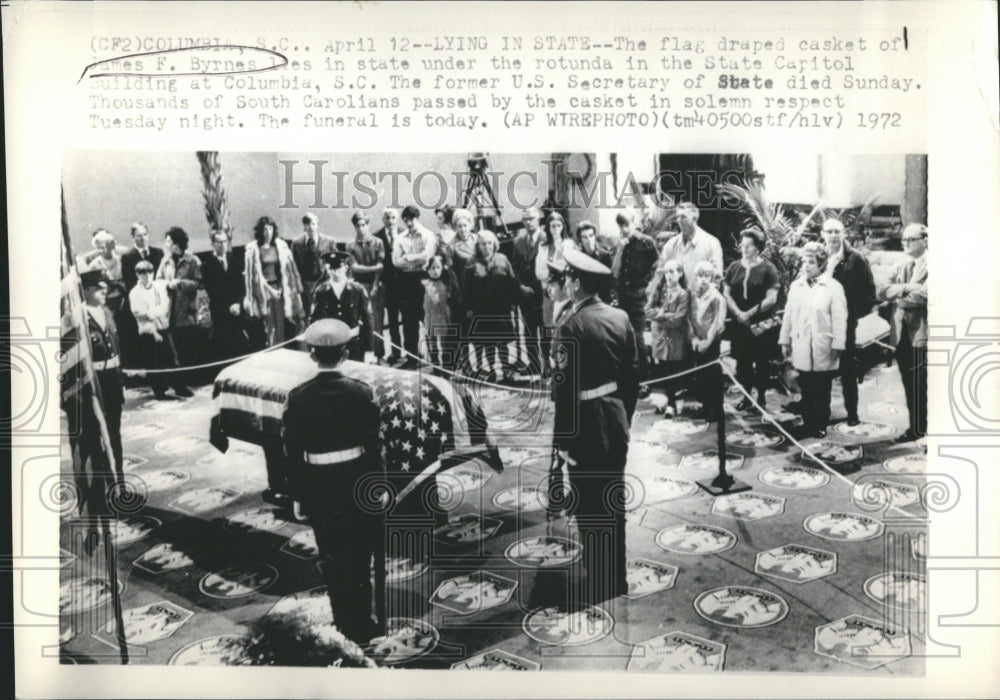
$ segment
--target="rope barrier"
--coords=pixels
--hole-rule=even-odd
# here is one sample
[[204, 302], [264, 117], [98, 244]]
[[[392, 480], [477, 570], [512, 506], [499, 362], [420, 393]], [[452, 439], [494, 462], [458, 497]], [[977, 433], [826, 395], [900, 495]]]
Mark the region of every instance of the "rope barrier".
[[151, 369], [122, 369], [125, 375], [143, 377], [158, 374], [167, 374], [193, 371], [231, 364], [252, 357], [270, 352], [295, 342], [301, 341], [304, 336], [298, 335], [288, 340], [261, 350], [235, 357], [198, 365]]
[[502, 390], [524, 393], [535, 393], [542, 392], [545, 390], [528, 387], [515, 387], [498, 384], [484, 380], [475, 378], [450, 370], [438, 365], [436, 365], [425, 359], [412, 353], [388, 340], [383, 340], [385, 345], [390, 346], [396, 350], [414, 359], [421, 364], [428, 366], [438, 371], [460, 379], [465, 381], [483, 385]]
[[640, 386], [650, 386], [659, 383], [673, 380], [673, 379], [700, 371], [716, 364], [720, 364], [723, 357], [729, 356], [729, 352], [721, 353], [719, 358], [707, 363], [684, 370], [674, 374], [645, 381], [640, 382]]
[[[723, 370], [730, 378], [733, 383], [753, 406], [761, 413], [762, 417], [772, 425], [786, 437], [806, 455], [830, 473], [838, 477], [853, 489], [856, 486], [854, 482], [835, 470], [814, 454], [804, 445], [797, 440], [776, 421], [771, 416], [768, 411], [759, 405], [751, 395], [736, 378], [733, 372], [720, 363]], [[890, 503], [890, 508], [901, 514], [908, 515], [899, 507]]]

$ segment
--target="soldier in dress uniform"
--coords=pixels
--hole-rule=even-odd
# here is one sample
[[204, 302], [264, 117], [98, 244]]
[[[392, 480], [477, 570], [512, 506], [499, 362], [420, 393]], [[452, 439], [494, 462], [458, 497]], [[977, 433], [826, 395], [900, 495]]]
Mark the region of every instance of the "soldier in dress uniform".
[[94, 370], [101, 393], [102, 404], [116, 466], [116, 472], [122, 474], [122, 457], [121, 422], [124, 399], [124, 388], [117, 328], [112, 314], [105, 305], [109, 285], [103, 270], [91, 270], [80, 274], [81, 284], [83, 288]]
[[[290, 392], [284, 417], [284, 437], [288, 469], [288, 485], [297, 519], [307, 518], [314, 531], [335, 623], [344, 635], [362, 645], [384, 632], [384, 589], [385, 571], [383, 505], [366, 497], [368, 480], [384, 473], [380, 432], [380, 412], [370, 385], [342, 374], [338, 368], [353, 337], [350, 328], [338, 319], [322, 319], [310, 325], [303, 338], [319, 368], [319, 375]], [[378, 623], [372, 620], [372, 586], [371, 563], [374, 556]]]
[[348, 277], [350, 254], [339, 250], [321, 255], [328, 272], [328, 277], [313, 290], [313, 304], [310, 316], [312, 322], [327, 318], [333, 318], [341, 320], [351, 329], [352, 337], [348, 347], [348, 358], [357, 361], [364, 361], [366, 352], [373, 350], [372, 317], [371, 305], [367, 292], [363, 286]]
[[569, 607], [593, 605], [627, 593], [624, 497], [624, 474], [630, 434], [630, 425], [638, 395], [638, 357], [635, 333], [625, 312], [603, 303], [598, 296], [611, 274], [609, 267], [578, 251], [567, 250], [564, 257], [568, 267], [566, 286], [573, 304], [560, 320], [553, 345], [552, 393], [555, 404], [554, 444], [567, 469], [571, 495], [566, 505], [567, 514], [575, 515], [583, 549], [582, 564], [587, 576], [577, 576], [578, 585], [570, 591]]

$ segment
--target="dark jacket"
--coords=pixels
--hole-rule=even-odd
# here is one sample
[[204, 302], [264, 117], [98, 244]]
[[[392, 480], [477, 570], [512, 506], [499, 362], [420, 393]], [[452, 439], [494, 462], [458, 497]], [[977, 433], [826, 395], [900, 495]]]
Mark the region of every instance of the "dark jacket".
[[[137, 276], [135, 272], [135, 267], [142, 258], [138, 250], [135, 247], [122, 254], [121, 260], [122, 274], [122, 279], [126, 287], [126, 291], [130, 291], [137, 283]], [[160, 248], [149, 246], [147, 259], [153, 266], [154, 275], [159, 268], [164, 256], [164, 251]]]
[[170, 291], [171, 303], [170, 328], [189, 327], [198, 326], [197, 293], [201, 285], [201, 267], [200, 260], [189, 252], [184, 252], [181, 257], [176, 260], [171, 256], [165, 256], [157, 271], [157, 279], [176, 280], [177, 284]]
[[395, 266], [392, 261], [392, 255], [395, 232], [387, 232], [385, 226], [372, 235], [382, 241], [384, 248], [383, 270], [381, 274], [381, 280], [386, 287], [395, 287], [398, 276]]
[[[383, 471], [380, 436], [380, 409], [375, 401], [371, 387], [365, 383], [345, 376], [338, 371], [323, 371], [309, 381], [290, 391], [283, 419], [285, 447], [288, 467], [288, 484], [291, 497], [314, 509], [350, 513], [359, 509], [351, 483], [364, 475]], [[307, 464], [303, 453], [328, 453], [356, 447], [365, 448], [362, 456], [349, 462], [320, 466]]]
[[652, 238], [642, 233], [638, 233], [623, 241], [619, 252], [620, 262], [617, 279], [618, 298], [623, 304], [628, 302], [646, 303], [646, 290], [655, 270], [659, 253]]
[[322, 254], [336, 252], [336, 242], [332, 237], [319, 233], [317, 243], [314, 247], [310, 247], [307, 234], [303, 234], [291, 242], [291, 251], [302, 282], [304, 301], [311, 301], [313, 290], [324, 278], [325, 272], [321, 259]]
[[843, 288], [847, 303], [848, 319], [848, 327], [856, 326], [858, 319], [869, 314], [877, 301], [875, 284], [869, 263], [859, 252], [855, 250], [845, 240], [844, 244], [844, 257], [835, 267], [832, 276]]
[[[111, 406], [117, 406], [119, 411], [124, 401], [124, 385], [121, 366], [118, 333], [112, 314], [107, 308], [102, 306], [99, 312], [104, 314], [106, 326], [104, 329], [93, 319], [88, 310], [84, 312], [87, 318], [93, 362], [95, 363], [95, 372], [100, 387], [103, 404], [106, 410]], [[114, 364], [113, 368], [107, 365]]]
[[327, 280], [318, 285], [314, 290], [312, 308], [309, 319], [311, 323], [324, 318], [332, 318], [340, 320], [353, 329], [358, 329], [358, 336], [349, 344], [351, 359], [362, 359], [365, 351], [372, 350], [372, 312], [367, 290], [359, 283], [349, 279], [340, 297], [336, 295], [331, 281]]
[[541, 238], [536, 240], [525, 231], [521, 231], [513, 241], [513, 255], [511, 262], [517, 278], [520, 284], [530, 288], [534, 291], [534, 295], [524, 302], [529, 305], [541, 306], [543, 300], [542, 285], [536, 274], [535, 266]]
[[211, 313], [214, 319], [219, 313], [229, 314], [229, 308], [234, 304], [242, 304], [245, 294], [245, 290], [243, 274], [244, 260], [242, 255], [226, 252], [227, 267], [223, 268], [222, 264], [214, 254], [207, 256], [204, 260], [201, 268], [203, 285], [209, 296]]
[[[552, 351], [554, 369], [552, 391], [555, 408], [554, 442], [559, 449], [565, 450], [580, 463], [598, 468], [623, 468], [628, 445], [631, 420], [638, 397], [638, 355], [635, 333], [625, 312], [609, 306], [598, 299], [592, 297], [564, 316], [558, 328]], [[600, 388], [613, 382], [618, 385], [614, 391], [598, 398], [581, 400], [582, 392]]]

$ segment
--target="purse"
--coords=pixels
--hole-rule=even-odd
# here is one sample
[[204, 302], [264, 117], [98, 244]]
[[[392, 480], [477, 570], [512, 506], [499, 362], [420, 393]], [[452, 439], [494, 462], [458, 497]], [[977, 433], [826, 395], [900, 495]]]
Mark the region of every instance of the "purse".
[[778, 321], [773, 317], [770, 318], [763, 320], [751, 325], [750, 329], [753, 335], [758, 337], [764, 333], [778, 326]]
[[195, 303], [196, 315], [196, 325], [201, 328], [212, 330], [212, 321], [210, 307], [210, 302], [208, 293], [204, 288], [199, 288], [196, 293]]

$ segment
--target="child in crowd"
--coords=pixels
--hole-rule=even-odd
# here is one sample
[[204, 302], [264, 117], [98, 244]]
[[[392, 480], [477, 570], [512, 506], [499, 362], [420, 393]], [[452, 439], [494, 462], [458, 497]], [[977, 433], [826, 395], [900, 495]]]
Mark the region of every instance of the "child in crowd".
[[461, 291], [454, 273], [445, 263], [445, 258], [441, 255], [435, 255], [429, 260], [426, 277], [422, 282], [424, 289], [424, 326], [428, 357], [432, 365], [450, 370], [455, 368], [458, 346], [458, 330], [457, 325], [461, 307]]
[[[695, 268], [695, 278], [690, 305], [689, 327], [694, 367], [707, 364], [719, 358], [721, 336], [725, 326], [727, 304], [714, 283], [718, 273], [711, 261], [700, 261]], [[702, 405], [701, 417], [709, 421], [717, 420], [716, 409], [720, 400], [721, 382], [721, 368], [717, 363], [693, 375], [696, 394]]]
[[[654, 365], [651, 372], [653, 378], [664, 377], [684, 370], [689, 355], [688, 320], [690, 296], [687, 290], [682, 267], [679, 260], [669, 260], [660, 266], [654, 275], [647, 289], [646, 317], [652, 321], [652, 356]], [[675, 379], [652, 385], [665, 393], [668, 403], [663, 412], [668, 418], [677, 414], [676, 391], [682, 379]]]
[[[154, 278], [154, 270], [151, 261], [140, 260], [134, 267], [138, 282], [129, 293], [130, 309], [136, 321], [139, 337], [139, 350], [140, 364], [145, 368], [156, 370], [177, 367], [178, 363], [170, 327], [171, 302], [166, 280]], [[157, 399], [165, 399], [168, 381], [172, 383], [175, 394], [180, 397], [189, 397], [193, 395], [176, 374], [158, 373], [149, 374], [150, 384]]]

